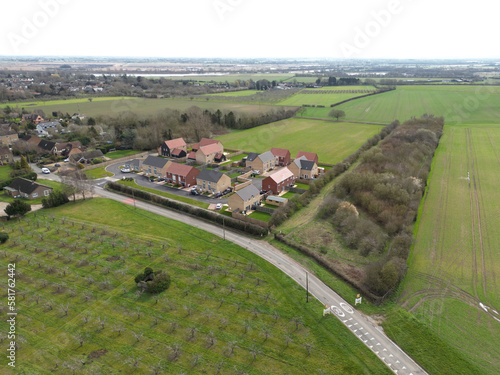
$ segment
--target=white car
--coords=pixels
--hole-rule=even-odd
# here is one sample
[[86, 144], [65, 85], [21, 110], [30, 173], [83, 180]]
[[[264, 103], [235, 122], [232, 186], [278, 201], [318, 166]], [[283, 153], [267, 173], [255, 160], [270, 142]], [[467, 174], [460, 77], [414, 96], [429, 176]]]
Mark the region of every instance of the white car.
[[216, 204], [216, 210], [220, 210], [222, 208], [222, 204], [221, 203], [217, 203], [219, 204]]
[[131, 173], [131, 170], [128, 168], [124, 168], [120, 170], [122, 171], [120, 172], [125, 173]]
[[69, 158], [65, 158], [67, 159], [64, 159], [64, 162], [69, 162]]
[[50, 174], [50, 170], [49, 169], [44, 167], [44, 168], [41, 169], [42, 173], [46, 174]]

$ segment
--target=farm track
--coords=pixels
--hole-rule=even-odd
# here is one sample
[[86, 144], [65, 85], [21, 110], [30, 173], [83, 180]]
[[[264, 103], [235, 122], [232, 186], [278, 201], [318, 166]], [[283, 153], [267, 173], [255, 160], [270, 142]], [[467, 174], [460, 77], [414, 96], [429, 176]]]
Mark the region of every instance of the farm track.
[[488, 303], [489, 301], [487, 295], [486, 284], [487, 286], [486, 267], [484, 249], [482, 229], [481, 222], [481, 204], [480, 195], [478, 191], [480, 188], [480, 182], [479, 173], [476, 172], [476, 166], [474, 161], [475, 157], [475, 149], [472, 142], [471, 132], [468, 127], [466, 130], [466, 135], [468, 138], [468, 143], [470, 150], [471, 164], [472, 170], [473, 191], [476, 209], [478, 231], [479, 237], [479, 244], [481, 260], [482, 286], [484, 297]]

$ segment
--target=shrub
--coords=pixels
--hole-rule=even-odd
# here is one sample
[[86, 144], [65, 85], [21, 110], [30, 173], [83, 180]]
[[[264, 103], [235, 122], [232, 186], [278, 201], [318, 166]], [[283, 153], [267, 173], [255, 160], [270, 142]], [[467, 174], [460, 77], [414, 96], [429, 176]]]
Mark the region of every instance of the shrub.
[[42, 199], [42, 204], [43, 208], [48, 208], [57, 207], [64, 204], [69, 202], [69, 200], [66, 194], [62, 192], [58, 191], [54, 191], [46, 198]]
[[155, 273], [155, 277], [153, 281], [149, 283], [149, 287], [148, 291], [155, 294], [160, 293], [169, 288], [171, 281], [170, 275], [166, 273], [160, 271], [160, 273]]
[[85, 167], [83, 163], [78, 163], [77, 166], [79, 169], [84, 169]]
[[8, 234], [4, 232], [0, 232], [0, 243], [5, 243], [8, 239], [9, 238]]

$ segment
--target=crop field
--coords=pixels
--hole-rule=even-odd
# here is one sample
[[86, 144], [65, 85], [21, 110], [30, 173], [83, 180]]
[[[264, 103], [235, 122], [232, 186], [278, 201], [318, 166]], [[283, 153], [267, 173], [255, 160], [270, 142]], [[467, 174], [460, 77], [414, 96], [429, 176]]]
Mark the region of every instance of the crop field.
[[382, 126], [327, 121], [292, 118], [246, 130], [233, 132], [216, 138], [229, 148], [239, 149], [249, 152], [264, 152], [274, 147], [289, 149], [293, 159], [299, 151], [317, 152], [320, 163], [334, 164], [342, 160], [360, 147], [367, 139], [380, 132]]
[[163, 77], [163, 79], [186, 80], [192, 80], [200, 82], [208, 82], [212, 81], [217, 82], [231, 82], [240, 81], [244, 82], [250, 80], [250, 79], [254, 81], [265, 79], [269, 81], [283, 81], [288, 79], [293, 78], [293, 74], [283, 73], [251, 73], [247, 74], [243, 73], [241, 74], [210, 75], [197, 75], [181, 77], [180, 76], [170, 77]]
[[[66, 100], [42, 102], [36, 102], [35, 105], [29, 107], [29, 110], [38, 109], [42, 109], [46, 114], [50, 114], [54, 111], [59, 111], [70, 114], [77, 113], [82, 113], [88, 116], [96, 116], [101, 115], [116, 116], [123, 112], [131, 112], [141, 116], [154, 114], [159, 111], [169, 108], [184, 111], [193, 106], [211, 110], [232, 111], [250, 114], [261, 113], [266, 113], [276, 108], [268, 105], [245, 104], [229, 102], [209, 102], [185, 99], [156, 99], [134, 98], [111, 97], [109, 98], [94, 98], [91, 103], [87, 100]], [[26, 103], [8, 103], [13, 107], [26, 108]], [[107, 99], [105, 100], [96, 100], [98, 99]]]
[[[500, 115], [500, 87], [484, 86], [400, 86], [396, 90], [364, 98], [340, 105], [335, 108], [346, 111], [346, 121], [359, 121], [389, 123], [397, 119], [403, 121], [414, 116], [420, 116], [426, 113], [445, 117], [447, 125], [460, 124], [478, 124], [497, 123]], [[326, 118], [330, 109], [324, 108], [308, 108], [304, 116], [311, 117]]]
[[222, 96], [236, 97], [243, 96], [250, 96], [260, 92], [261, 91], [255, 90], [240, 90], [242, 91], [237, 91], [227, 92], [215, 94], [209, 94], [209, 96], [213, 96], [217, 97]]
[[[295, 373], [319, 374], [325, 369], [334, 374], [391, 374], [390, 370], [341, 323], [333, 317], [322, 318], [322, 305], [315, 301], [306, 304], [303, 290], [287, 276], [260, 258], [235, 245], [203, 231], [117, 202], [96, 198], [26, 215], [24, 219], [2, 224], [3, 230], [9, 233], [10, 238], [0, 250], [0, 264], [6, 271], [8, 263], [16, 265], [17, 351], [16, 371], [9, 372], [3, 358], [3, 373], [61, 374], [208, 373], [286, 374]], [[169, 289], [155, 296], [139, 292], [133, 278], [147, 267], [170, 273], [172, 283]], [[6, 334], [8, 325], [5, 319], [0, 322], [0, 329]], [[2, 303], [2, 313], [6, 313], [7, 307]]]
[[320, 89], [305, 89], [294, 95], [278, 103], [281, 105], [297, 106], [308, 105], [323, 105], [329, 108], [331, 104], [333, 104], [352, 98], [368, 94], [375, 91], [375, 88], [370, 86], [355, 87], [351, 86], [340, 86], [336, 87], [324, 87]]
[[500, 203], [497, 186], [500, 173], [500, 125], [476, 125], [447, 126], [436, 153], [432, 175], [426, 198], [422, 206], [414, 249], [410, 259], [410, 267], [399, 296], [399, 304], [428, 326], [449, 344], [457, 348], [487, 374], [497, 374], [500, 367], [500, 254], [500, 230]]

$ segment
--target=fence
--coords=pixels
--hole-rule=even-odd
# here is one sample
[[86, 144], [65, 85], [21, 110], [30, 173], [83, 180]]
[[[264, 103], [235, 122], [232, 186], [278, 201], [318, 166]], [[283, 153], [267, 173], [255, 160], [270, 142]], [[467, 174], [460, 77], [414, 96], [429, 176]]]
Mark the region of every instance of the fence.
[[234, 186], [234, 190], [237, 191], [242, 189], [252, 184], [252, 181], [250, 180], [246, 180], [246, 182], [242, 183], [239, 184]]
[[275, 209], [273, 209], [266, 207], [261, 206], [257, 206], [256, 209], [256, 211], [267, 213], [272, 215], [275, 211]]

